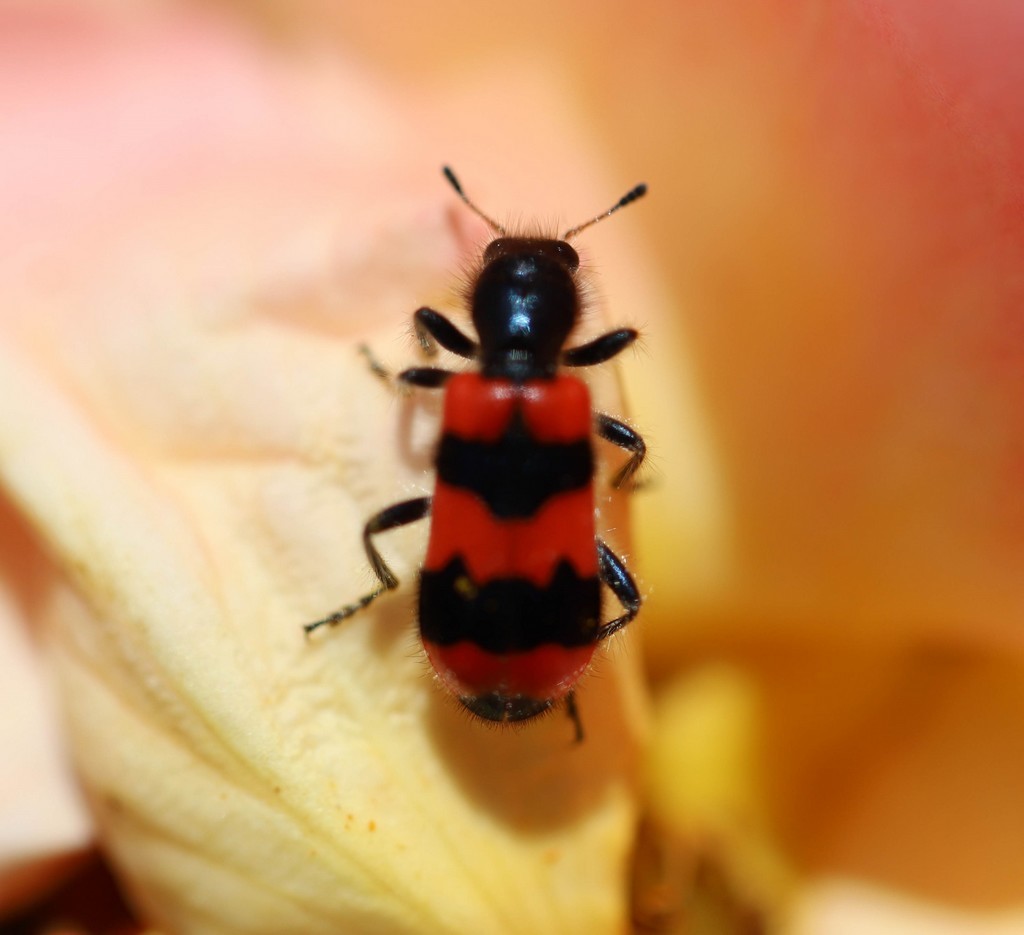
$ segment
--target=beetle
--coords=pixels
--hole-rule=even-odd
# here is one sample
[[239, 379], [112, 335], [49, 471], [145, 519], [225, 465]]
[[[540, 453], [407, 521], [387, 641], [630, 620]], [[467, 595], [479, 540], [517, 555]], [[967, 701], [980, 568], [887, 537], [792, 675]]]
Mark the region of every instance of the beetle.
[[[629, 484], [644, 460], [647, 448], [641, 436], [623, 422], [592, 408], [587, 384], [564, 370], [602, 364], [619, 354], [639, 337], [635, 328], [618, 328], [576, 347], [565, 346], [582, 313], [578, 254], [569, 241], [588, 227], [645, 195], [646, 185], [637, 185], [606, 211], [565, 232], [559, 239], [513, 235], [486, 215], [468, 198], [452, 170], [445, 166], [444, 175], [462, 201], [494, 231], [467, 294], [476, 341], [431, 307], [420, 307], [413, 316], [414, 331], [424, 352], [433, 356], [438, 346], [478, 365], [467, 373], [427, 366], [405, 369], [396, 378], [403, 386], [445, 391], [433, 495], [401, 501], [374, 514], [363, 527], [363, 545], [378, 586], [364, 597], [304, 627], [307, 634], [351, 617], [400, 584], [373, 542], [378, 535], [432, 516], [428, 546], [420, 576], [418, 614], [422, 645], [440, 680], [474, 716], [493, 722], [527, 722], [563, 702], [579, 742], [584, 734], [573, 691], [599, 644], [635, 619], [642, 597], [623, 561], [598, 537], [595, 527], [593, 434], [630, 453], [611, 481], [614, 488]], [[625, 612], [602, 623], [601, 584], [610, 588]]]

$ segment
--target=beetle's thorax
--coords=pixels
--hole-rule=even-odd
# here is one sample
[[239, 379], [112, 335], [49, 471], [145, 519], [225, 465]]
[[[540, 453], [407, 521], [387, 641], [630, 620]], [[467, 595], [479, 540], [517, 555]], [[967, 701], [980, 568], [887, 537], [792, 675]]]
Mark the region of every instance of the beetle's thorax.
[[479, 337], [481, 368], [485, 376], [522, 381], [554, 377], [563, 347], [578, 318], [580, 301], [576, 278], [579, 260], [575, 250], [565, 241], [536, 238], [501, 237], [491, 242], [484, 253], [484, 265], [476, 279], [471, 295], [472, 317]]

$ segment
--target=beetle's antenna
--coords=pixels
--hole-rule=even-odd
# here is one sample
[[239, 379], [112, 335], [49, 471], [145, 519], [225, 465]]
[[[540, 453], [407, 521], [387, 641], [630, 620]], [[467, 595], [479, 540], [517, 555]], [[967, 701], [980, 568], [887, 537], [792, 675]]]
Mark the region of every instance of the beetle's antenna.
[[504, 227], [500, 225], [480, 210], [467, 196], [463, 190], [460, 183], [452, 170], [449, 166], [443, 166], [443, 174], [461, 199], [468, 207], [490, 226], [496, 234], [503, 236], [507, 233]]
[[563, 234], [561, 240], [567, 241], [592, 225], [606, 218], [620, 209], [630, 204], [645, 195], [647, 191], [647, 185], [641, 182], [623, 196], [619, 201], [606, 211], [577, 226], [570, 229]]

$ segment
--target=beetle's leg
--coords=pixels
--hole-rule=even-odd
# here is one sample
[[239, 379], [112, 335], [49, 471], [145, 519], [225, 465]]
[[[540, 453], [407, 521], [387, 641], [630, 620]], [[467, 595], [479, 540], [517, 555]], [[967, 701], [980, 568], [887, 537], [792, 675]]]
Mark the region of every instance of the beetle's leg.
[[621, 604], [626, 613], [599, 627], [597, 634], [597, 641], [603, 641], [624, 627], [635, 618], [639, 611], [642, 601], [636, 583], [620, 558], [614, 554], [602, 540], [596, 539], [597, 544], [600, 580], [607, 585]]
[[[423, 307], [414, 312], [413, 321], [417, 339], [424, 353], [432, 357], [436, 352], [436, 344], [452, 353], [471, 360], [477, 356], [478, 345], [460, 330], [446, 317], [427, 307]], [[400, 390], [405, 390], [411, 386], [430, 389], [442, 387], [454, 373], [440, 368], [428, 367], [409, 368], [395, 376], [375, 356], [368, 345], [359, 345], [359, 352], [366, 358], [373, 373], [392, 387], [397, 383]]]
[[395, 375], [376, 358], [369, 346], [364, 344], [359, 346], [358, 350], [366, 359], [373, 374], [387, 384], [390, 389], [406, 395], [411, 387], [432, 389], [441, 388], [455, 372], [433, 367], [424, 367], [408, 368]]
[[571, 690], [565, 697], [565, 710], [567, 715], [574, 725], [575, 730], [574, 743], [579, 744], [584, 740], [584, 732], [575, 696], [575, 691]]
[[400, 385], [431, 389], [441, 388], [451, 377], [455, 376], [455, 372], [440, 368], [428, 367], [419, 367], [415, 368], [409, 368], [399, 373], [396, 379]]
[[422, 307], [414, 313], [413, 322], [416, 335], [424, 353], [432, 357], [436, 352], [435, 342], [452, 353], [467, 359], [474, 359], [478, 352], [478, 345], [445, 316], [428, 307]]
[[[613, 553], [602, 540], [597, 539], [600, 580], [610, 588], [627, 612], [598, 628], [597, 641], [602, 641], [624, 627], [637, 616], [642, 602], [636, 584], [620, 558]], [[571, 690], [565, 697], [565, 711], [575, 727], [575, 743], [581, 743], [584, 738], [584, 732], [575, 696], [575, 691]]]
[[381, 363], [367, 344], [360, 344], [357, 349], [360, 354], [365, 358], [372, 373], [393, 389], [395, 378], [391, 371]]
[[345, 606], [326, 617], [304, 626], [304, 630], [308, 634], [323, 626], [333, 626], [366, 607], [382, 594], [398, 587], [399, 581], [390, 569], [372, 542], [372, 536], [412, 523], [425, 517], [430, 513], [432, 498], [421, 497], [394, 504], [371, 517], [364, 527], [363, 538], [364, 546], [369, 563], [379, 583], [377, 588], [354, 603]]
[[577, 347], [571, 348], [562, 352], [561, 361], [565, 366], [576, 367], [592, 366], [605, 362], [618, 354], [635, 341], [638, 337], [638, 333], [635, 329], [623, 328], [602, 335], [591, 341]]
[[603, 439], [631, 453], [631, 456], [612, 478], [612, 487], [619, 488], [631, 480], [641, 466], [646, 454], [646, 445], [642, 437], [626, 424], [603, 413], [596, 413], [596, 432]]

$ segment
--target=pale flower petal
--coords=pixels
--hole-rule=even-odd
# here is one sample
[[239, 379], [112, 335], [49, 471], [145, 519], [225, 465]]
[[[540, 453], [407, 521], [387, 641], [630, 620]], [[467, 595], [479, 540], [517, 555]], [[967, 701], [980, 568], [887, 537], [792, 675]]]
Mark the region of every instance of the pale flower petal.
[[1024, 910], [952, 910], [946, 905], [913, 898], [900, 893], [848, 879], [837, 878], [823, 880], [807, 890], [800, 902], [791, 935], [969, 935], [1017, 935], [1024, 930]]
[[[36, 242], [9, 261], [2, 283], [6, 333], [0, 348], [0, 397], [18, 402], [0, 415], [0, 479], [54, 562], [39, 615], [51, 630], [75, 755], [102, 840], [142, 917], [169, 933], [621, 931], [626, 911], [626, 874], [636, 815], [636, 765], [645, 725], [636, 654], [623, 639], [607, 650], [579, 696], [588, 738], [574, 747], [570, 723], [557, 716], [522, 731], [496, 731], [469, 720], [434, 684], [415, 642], [410, 589], [333, 632], [306, 641], [300, 626], [364, 591], [369, 581], [359, 530], [370, 511], [426, 487], [435, 405], [393, 396], [367, 368], [356, 347], [367, 340], [389, 365], [408, 358], [408, 316], [420, 303], [444, 303], [453, 275], [479, 235], [439, 179], [436, 162], [411, 156], [421, 138], [404, 124], [402, 105], [349, 75], [320, 76], [326, 86], [291, 81], [253, 54], [186, 19], [170, 34], [95, 35], [91, 52], [107, 69], [144, 78], [137, 122], [91, 98], [98, 136], [124, 134], [100, 170], [113, 200], [63, 226], [34, 217]], [[399, 575], [411, 585], [424, 540], [422, 529], [390, 535], [385, 547]], [[193, 151], [162, 162], [172, 143], [193, 140]], [[622, 526], [621, 503], [607, 502], [606, 523]], [[611, 374], [595, 390], [603, 402], [615, 398]]]
[[[0, 660], [4, 661], [0, 687], [0, 747], [4, 752], [0, 774], [0, 916], [24, 905], [76, 865], [75, 855], [89, 845], [93, 829], [79, 790], [71, 774], [50, 681], [30, 634], [23, 627], [24, 601], [30, 601], [42, 576], [31, 560], [5, 564], [5, 579], [0, 588]], [[22, 558], [30, 558], [29, 537], [11, 513], [2, 517], [6, 556], [20, 548]]]

